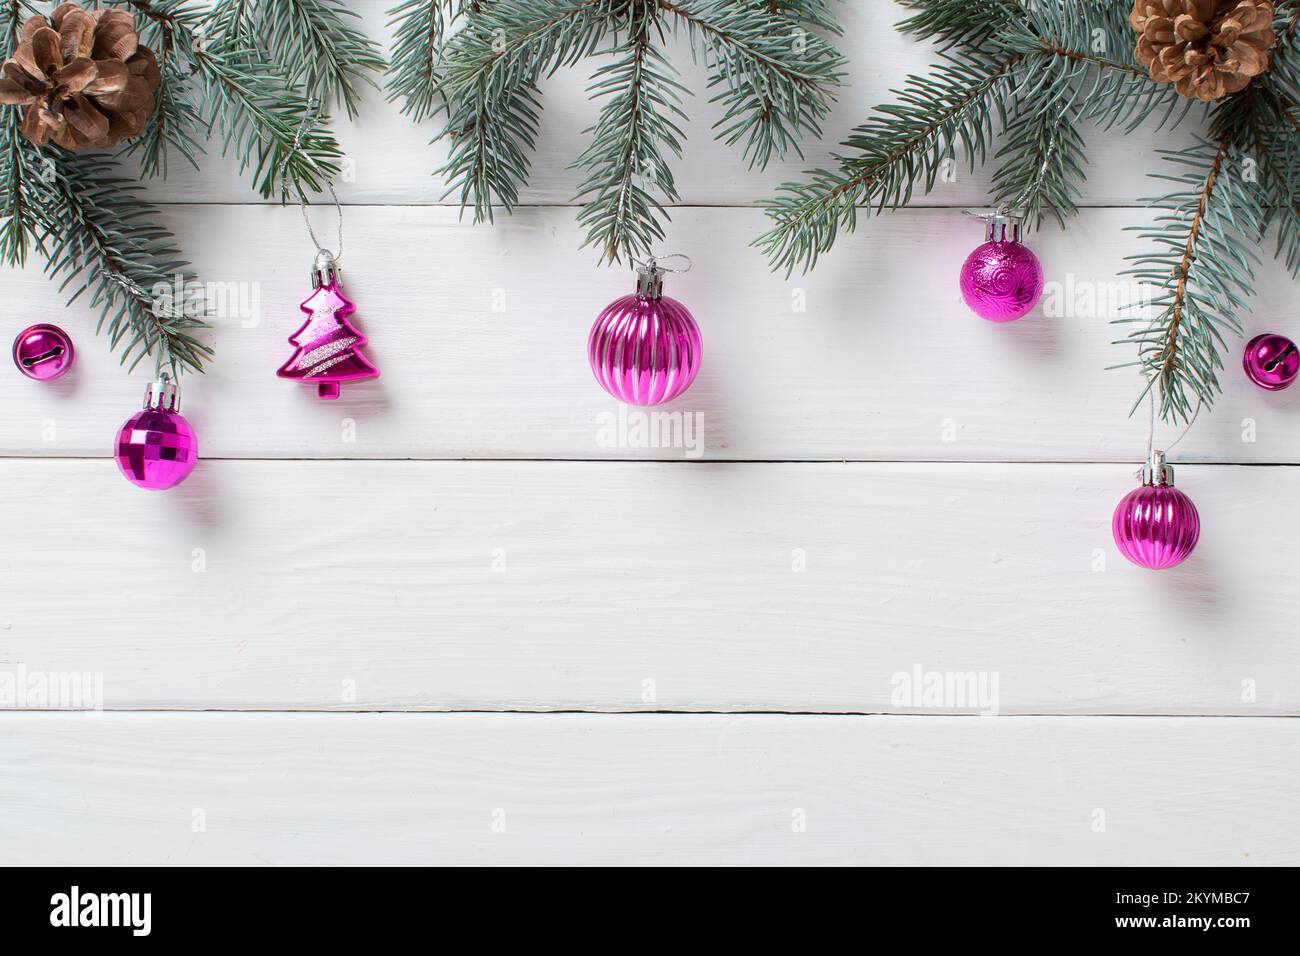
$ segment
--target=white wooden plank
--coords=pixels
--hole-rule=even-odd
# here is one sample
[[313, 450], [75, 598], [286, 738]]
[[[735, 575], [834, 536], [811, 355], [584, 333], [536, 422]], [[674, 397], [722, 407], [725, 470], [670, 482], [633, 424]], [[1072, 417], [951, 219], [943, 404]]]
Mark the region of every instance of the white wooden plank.
[[51, 865], [568, 864], [1296, 865], [1300, 860], [1296, 813], [1300, 790], [1294, 771], [1300, 728], [1295, 720], [808, 717], [425, 715], [135, 715], [0, 715], [0, 840], [6, 861]]
[[1295, 641], [1292, 542], [1300, 538], [1296, 469], [1193, 466], [1180, 469], [1180, 485], [1197, 501], [1205, 527], [1196, 553], [1176, 571], [1146, 572], [1127, 564], [1114, 549], [1108, 525], [1113, 507], [1135, 482], [1126, 466], [207, 462], [177, 491], [152, 495], [129, 486], [106, 460], [1, 462], [0, 673], [101, 673], [108, 708], [667, 710], [974, 713], [988, 708], [978, 698], [902, 696], [915, 669], [995, 680], [1000, 713], [1300, 714], [1300, 645]]
[[[318, 402], [310, 390], [275, 378], [275, 370], [288, 356], [313, 252], [295, 209], [189, 206], [172, 209], [172, 221], [206, 280], [230, 288], [215, 335], [218, 357], [207, 376], [187, 382], [186, 409], [209, 457], [468, 457], [729, 459], [1138, 460], [1145, 454], [1145, 416], [1127, 417], [1141, 384], [1134, 370], [1107, 371], [1136, 353], [1110, 343], [1122, 333], [1110, 323], [1128, 290], [1114, 278], [1141, 242], [1123, 229], [1148, 215], [1125, 210], [1089, 210], [1066, 234], [1052, 229], [1033, 241], [1055, 286], [1036, 314], [1008, 326], [982, 322], [962, 305], [955, 280], [962, 260], [978, 240], [978, 229], [954, 210], [913, 210], [864, 224], [808, 277], [774, 277], [750, 243], [764, 221], [758, 210], [679, 209], [666, 246], [695, 256], [695, 271], [672, 279], [668, 291], [690, 305], [702, 325], [706, 360], [694, 387], [671, 407], [702, 424], [698, 447], [644, 448], [635, 431], [603, 428], [620, 409], [595, 383], [584, 354], [589, 325], [603, 305], [632, 288], [625, 269], [592, 270], [568, 210], [529, 209], [491, 230], [460, 223], [451, 209], [377, 207], [349, 210], [346, 279], [382, 379], [346, 389], [341, 402]], [[118, 427], [138, 405], [147, 373], [126, 376], [93, 331], [95, 316], [80, 302], [66, 311], [55, 288], [33, 267], [4, 277], [12, 334], [30, 321], [55, 321], [70, 330], [80, 350], [76, 372], [52, 385], [0, 374], [0, 454], [75, 456], [106, 455]], [[1227, 393], [1178, 449], [1185, 461], [1299, 462], [1300, 434], [1293, 426], [1300, 389], [1269, 395], [1249, 383], [1240, 369], [1235, 344], [1221, 377]], [[1248, 332], [1293, 329], [1294, 281], [1271, 261], [1260, 270], [1255, 313], [1242, 319]]]
[[[838, 145], [875, 105], [895, 100], [890, 91], [901, 86], [909, 73], [925, 73], [938, 60], [932, 48], [897, 33], [892, 26], [907, 13], [895, 4], [877, 1], [839, 4], [845, 35], [839, 46], [849, 59], [847, 83], [823, 127], [824, 137], [803, 143], [804, 159], [794, 154], [762, 171], [748, 170], [740, 152], [716, 142], [714, 126], [723, 115], [719, 104], [711, 104], [705, 72], [682, 39], [669, 42], [673, 62], [693, 96], [683, 105], [691, 119], [682, 125], [686, 136], [684, 156], [672, 164], [683, 204], [752, 204], [769, 198], [781, 182], [799, 178], [805, 168], [831, 164]], [[346, 203], [445, 203], [446, 184], [432, 173], [446, 161], [446, 143], [429, 144], [442, 125], [433, 120], [417, 125], [400, 114], [398, 105], [384, 102], [384, 92], [365, 88], [359, 119], [353, 123], [340, 116], [335, 128], [350, 162], [339, 194]], [[565, 69], [542, 84], [544, 115], [529, 182], [520, 194], [522, 203], [572, 203], [582, 176], [570, 167], [599, 111], [599, 102], [592, 102], [586, 90], [599, 61], [593, 60], [575, 69]], [[1163, 191], [1145, 177], [1157, 163], [1153, 150], [1190, 142], [1196, 123], [1174, 132], [1143, 129], [1131, 135], [1097, 130], [1088, 136], [1089, 180], [1083, 188], [1084, 202], [1111, 206]], [[168, 178], [151, 184], [151, 195], [160, 200], [182, 202], [260, 202], [233, 162], [221, 159], [218, 140], [198, 173], [177, 159]], [[973, 174], [960, 166], [930, 194], [916, 199], [922, 205], [985, 204], [993, 163]], [[350, 5], [362, 15], [366, 31], [389, 49], [388, 11], [393, 0], [359, 0]]]

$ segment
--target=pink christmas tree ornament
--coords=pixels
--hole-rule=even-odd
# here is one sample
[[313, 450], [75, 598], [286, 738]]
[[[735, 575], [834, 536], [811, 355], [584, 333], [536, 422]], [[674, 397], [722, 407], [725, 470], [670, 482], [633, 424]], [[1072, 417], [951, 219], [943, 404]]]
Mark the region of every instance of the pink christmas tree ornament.
[[333, 256], [324, 249], [318, 253], [312, 275], [314, 293], [299, 306], [309, 319], [288, 339], [298, 350], [277, 372], [277, 376], [317, 386], [318, 398], [325, 400], [338, 399], [343, 383], [378, 377], [380, 372], [359, 350], [368, 340], [346, 318], [355, 312], [355, 305], [343, 295], [341, 289], [341, 272]]

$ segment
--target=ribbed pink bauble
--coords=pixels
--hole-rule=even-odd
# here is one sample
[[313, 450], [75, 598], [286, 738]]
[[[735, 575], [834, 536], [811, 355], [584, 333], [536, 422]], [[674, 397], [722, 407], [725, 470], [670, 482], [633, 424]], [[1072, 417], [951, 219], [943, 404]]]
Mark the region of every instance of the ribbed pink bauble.
[[1155, 452], [1143, 472], [1143, 485], [1124, 497], [1115, 510], [1112, 521], [1113, 538], [1121, 553], [1131, 562], [1147, 569], [1171, 568], [1183, 562], [1193, 551], [1199, 538], [1200, 522], [1196, 507], [1188, 496], [1173, 486], [1173, 469], [1164, 463], [1163, 453]]
[[638, 272], [637, 292], [614, 301], [600, 313], [590, 331], [588, 347], [589, 364], [598, 382], [611, 395], [621, 401], [640, 406], [658, 405], [678, 397], [690, 387], [699, 370], [702, 357], [702, 341], [698, 327], [689, 310], [680, 302], [662, 294], [664, 272], [652, 258]]
[[986, 242], [974, 250], [965, 261], [960, 274], [960, 286], [963, 299], [969, 307], [984, 319], [996, 322], [1009, 322], [1020, 318], [1033, 310], [1042, 294], [1044, 279], [1042, 267], [1034, 253], [1020, 242], [1020, 224], [1015, 218], [999, 214], [987, 217]]

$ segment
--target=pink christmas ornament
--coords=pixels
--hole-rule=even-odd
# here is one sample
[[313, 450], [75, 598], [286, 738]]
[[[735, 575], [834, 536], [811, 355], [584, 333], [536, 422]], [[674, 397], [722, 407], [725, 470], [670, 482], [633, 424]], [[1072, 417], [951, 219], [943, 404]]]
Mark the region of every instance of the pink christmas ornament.
[[342, 383], [377, 377], [380, 373], [359, 350], [368, 340], [346, 320], [356, 308], [341, 292], [341, 274], [332, 255], [323, 250], [318, 254], [312, 276], [314, 292], [300, 307], [310, 318], [288, 339], [298, 350], [277, 372], [277, 376], [317, 386], [319, 399], [338, 399]]
[[168, 489], [180, 483], [193, 471], [198, 459], [198, 442], [193, 429], [179, 413], [179, 391], [165, 373], [159, 381], [151, 384], [146, 392], [144, 409], [126, 422], [117, 436], [115, 457], [119, 468], [125, 477], [139, 487], [151, 490]]
[[1042, 293], [1044, 279], [1041, 265], [1031, 250], [1020, 242], [1020, 223], [1013, 217], [1000, 213], [983, 217], [987, 223], [986, 242], [974, 250], [965, 261], [960, 274], [960, 287], [964, 301], [977, 314], [988, 321], [1007, 322], [1021, 318], [1035, 307]]
[[1173, 469], [1165, 463], [1164, 453], [1156, 450], [1143, 470], [1143, 485], [1124, 497], [1115, 510], [1112, 521], [1113, 538], [1121, 553], [1131, 562], [1147, 569], [1163, 569], [1177, 566], [1193, 552], [1199, 536], [1200, 524], [1198, 512], [1190, 498], [1174, 486]]
[[662, 294], [664, 276], [667, 271], [652, 256], [638, 272], [637, 293], [615, 300], [601, 312], [591, 329], [588, 346], [589, 363], [598, 382], [611, 395], [621, 401], [640, 406], [658, 405], [678, 397], [690, 387], [699, 370], [702, 357], [702, 341], [698, 327], [689, 310], [680, 302]]
[[1248, 343], [1243, 354], [1243, 367], [1248, 377], [1261, 388], [1277, 392], [1290, 386], [1300, 372], [1300, 353], [1292, 340], [1279, 334], [1267, 333], [1253, 337]]
[[38, 324], [25, 329], [15, 338], [12, 352], [14, 363], [21, 373], [32, 379], [40, 381], [51, 381], [64, 375], [72, 366], [75, 356], [75, 352], [71, 338], [62, 329], [50, 324]]

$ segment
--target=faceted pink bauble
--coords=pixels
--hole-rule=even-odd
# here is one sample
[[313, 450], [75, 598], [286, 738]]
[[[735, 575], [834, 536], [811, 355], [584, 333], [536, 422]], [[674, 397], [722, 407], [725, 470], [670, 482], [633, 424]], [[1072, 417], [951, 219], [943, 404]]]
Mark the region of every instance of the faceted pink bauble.
[[186, 420], [178, 413], [160, 408], [146, 408], [127, 421], [118, 434], [116, 449], [117, 464], [124, 476], [139, 487], [151, 490], [169, 489], [183, 481], [195, 467], [198, 459], [198, 444], [194, 431]]
[[1293, 383], [1300, 372], [1300, 352], [1292, 340], [1279, 334], [1267, 333], [1256, 336], [1249, 341], [1243, 355], [1243, 367], [1248, 377], [1261, 388], [1274, 391], [1285, 389]]
[[1134, 564], [1151, 569], [1171, 568], [1179, 564], [1191, 554], [1198, 540], [1200, 527], [1198, 512], [1190, 498], [1176, 487], [1147, 485], [1130, 492], [1118, 505], [1113, 515], [1112, 528], [1114, 540], [1121, 553]]
[[702, 341], [697, 324], [685, 306], [670, 297], [649, 297], [632, 294], [612, 302], [596, 319], [589, 337], [589, 363], [598, 381], [607, 392], [621, 401], [641, 406], [650, 406], [669, 401], [686, 391], [699, 371], [702, 355]]
[[961, 293], [967, 305], [984, 319], [997, 322], [1007, 322], [1021, 318], [1033, 309], [1041, 296], [1044, 280], [1042, 268], [1037, 258], [1029, 248], [1015, 240], [992, 240], [976, 248], [965, 261], [960, 274]]

